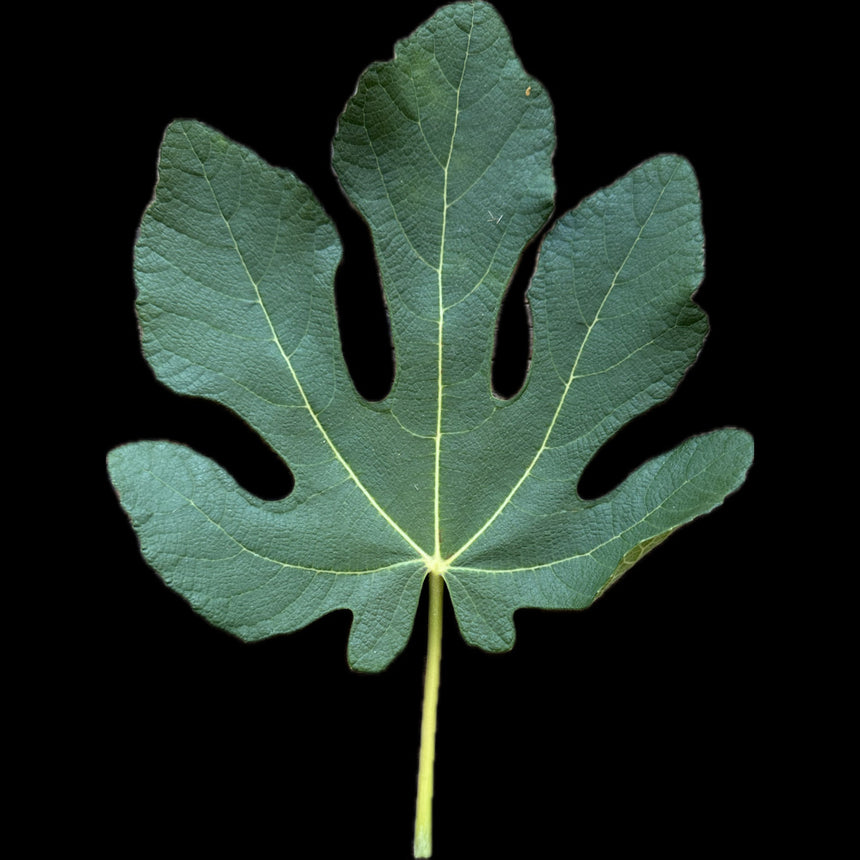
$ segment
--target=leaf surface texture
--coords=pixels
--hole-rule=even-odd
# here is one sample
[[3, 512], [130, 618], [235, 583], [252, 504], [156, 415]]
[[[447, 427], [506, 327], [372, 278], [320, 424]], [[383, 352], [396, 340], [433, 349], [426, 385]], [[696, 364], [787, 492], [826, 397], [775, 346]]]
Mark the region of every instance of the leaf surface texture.
[[246, 420], [292, 469], [296, 487], [284, 500], [264, 501], [245, 491], [215, 463], [181, 444], [137, 442], [112, 451], [109, 471], [151, 566], [211, 622], [249, 641], [295, 630], [336, 609], [352, 610], [349, 663], [359, 670], [380, 671], [402, 650], [408, 638], [427, 571], [444, 576], [463, 637], [488, 651], [507, 650], [514, 642], [513, 614], [518, 607], [584, 608], [669, 532], [720, 504], [742, 481], [752, 457], [752, 440], [743, 430], [727, 429], [697, 437], [644, 464], [602, 499], [583, 500], [576, 484], [594, 454], [619, 427], [670, 395], [704, 343], [708, 320], [691, 298], [703, 276], [703, 240], [697, 182], [691, 166], [679, 156], [657, 156], [558, 218], [543, 239], [528, 296], [533, 324], [532, 358], [522, 391], [506, 401], [491, 386], [495, 327], [501, 301], [521, 254], [553, 212], [554, 122], [549, 95], [523, 68], [493, 7], [479, 3], [448, 5], [397, 46], [394, 59], [368, 68], [339, 121], [332, 164], [347, 195], [370, 226], [390, 319], [396, 371], [391, 393], [378, 403], [357, 394], [342, 356], [332, 286], [342, 252], [336, 229], [303, 182], [198, 121], [177, 121], [168, 128], [161, 148], [157, 192], [142, 221], [134, 259], [144, 352], [159, 379], [177, 392], [217, 400]]

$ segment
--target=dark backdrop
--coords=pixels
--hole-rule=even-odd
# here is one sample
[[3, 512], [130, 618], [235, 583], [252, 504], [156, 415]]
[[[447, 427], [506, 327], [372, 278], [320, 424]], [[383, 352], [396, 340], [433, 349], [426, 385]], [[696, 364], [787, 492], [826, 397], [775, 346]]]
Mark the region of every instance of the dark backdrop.
[[[132, 248], [140, 216], [152, 194], [159, 140], [170, 119], [189, 116], [206, 122], [309, 183], [339, 227], [346, 254], [337, 282], [345, 348], [359, 387], [372, 396], [385, 390], [388, 354], [372, 256], [364, 227], [342, 197], [328, 162], [335, 123], [361, 71], [427, 18], [437, 4], [416, 1], [391, 8], [370, 2], [334, 11], [329, 3], [265, 13], [252, 4], [226, 12], [165, 7], [134, 23], [106, 22], [112, 36], [81, 61], [97, 113], [81, 132], [95, 143], [81, 168], [81, 195], [98, 208], [99, 265], [89, 267], [83, 307], [92, 325], [89, 389], [95, 410], [78, 418], [96, 437], [97, 502], [87, 513], [98, 535], [94, 564], [78, 570], [61, 706], [69, 716], [70, 829], [75, 839], [121, 857], [130, 846], [186, 848], [198, 857], [216, 850], [243, 857], [274, 850], [282, 857], [410, 857], [426, 621], [423, 599], [409, 647], [379, 676], [358, 676], [345, 665], [349, 613], [336, 613], [295, 634], [248, 646], [205, 623], [146, 566], [106, 477], [103, 456], [114, 445], [143, 437], [182, 440], [225, 465], [246, 488], [273, 497], [289, 490], [289, 472], [240, 421], [212, 404], [176, 397], [157, 383], [140, 355], [133, 305]], [[759, 837], [749, 830], [769, 755], [764, 718], [772, 647], [750, 596], [762, 568], [757, 467], [743, 490], [716, 512], [679, 532], [584, 613], [518, 612], [515, 650], [495, 657], [465, 646], [447, 606], [436, 770], [435, 857], [595, 857], [648, 849], [685, 858]], [[592, 493], [609, 489], [644, 459], [695, 433], [730, 424], [756, 431], [763, 395], [757, 332], [768, 259], [760, 253], [762, 216], [748, 190], [760, 173], [768, 121], [760, 96], [771, 86], [769, 69], [752, 61], [751, 35], [701, 13], [681, 18], [656, 6], [623, 15], [613, 7], [562, 18], [556, 2], [497, 2], [526, 69], [546, 85], [555, 103], [558, 137], [555, 165], [559, 213], [659, 152], [680, 152], [692, 162], [701, 183], [706, 237], [706, 278], [697, 299], [710, 315], [712, 331], [701, 356], [670, 401], [639, 419], [608, 444], [587, 476]], [[506, 309], [503, 328], [513, 356], [522, 355], [524, 325], [519, 298]], [[76, 792], [76, 774], [86, 771], [94, 788]], [[505, 370], [515, 386], [518, 359]]]

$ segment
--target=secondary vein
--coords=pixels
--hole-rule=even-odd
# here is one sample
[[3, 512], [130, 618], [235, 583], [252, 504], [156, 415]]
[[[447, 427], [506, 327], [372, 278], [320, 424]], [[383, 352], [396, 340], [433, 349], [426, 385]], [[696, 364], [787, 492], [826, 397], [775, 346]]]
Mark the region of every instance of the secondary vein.
[[519, 479], [495, 511], [479, 530], [454, 553], [446, 559], [448, 567], [481, 537], [500, 516], [532, 472], [538, 461], [548, 446], [548, 442], [557, 422], [573, 383], [577, 376], [576, 372], [585, 348], [591, 334], [601, 319], [600, 315], [616, 284], [621, 273], [632, 255], [674, 175], [674, 173], [662, 188], [647, 217], [643, 222], [628, 252], [615, 273], [579, 347], [571, 369], [560, 396], [559, 401], [544, 437], [533, 458]]
[[290, 358], [284, 349], [264, 302], [257, 283], [249, 271], [242, 252], [228, 219], [225, 215], [209, 178], [205, 165], [189, 140], [189, 145], [197, 157], [214, 202], [224, 223], [243, 269], [254, 291], [258, 303], [271, 333], [272, 339], [288, 369], [304, 406], [333, 455], [371, 505], [394, 531], [429, 565], [430, 559], [426, 553], [396, 521], [387, 513], [360, 479], [343, 456], [326, 430], [312, 406]]

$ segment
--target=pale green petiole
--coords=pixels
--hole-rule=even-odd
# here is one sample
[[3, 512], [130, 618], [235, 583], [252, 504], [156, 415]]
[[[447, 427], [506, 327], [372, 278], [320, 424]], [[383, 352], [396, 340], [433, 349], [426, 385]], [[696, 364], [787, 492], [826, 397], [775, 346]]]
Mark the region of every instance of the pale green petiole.
[[437, 711], [440, 677], [444, 582], [442, 575], [431, 570], [429, 574], [429, 614], [428, 637], [421, 733], [415, 827], [413, 852], [415, 858], [429, 858], [432, 854], [432, 808]]

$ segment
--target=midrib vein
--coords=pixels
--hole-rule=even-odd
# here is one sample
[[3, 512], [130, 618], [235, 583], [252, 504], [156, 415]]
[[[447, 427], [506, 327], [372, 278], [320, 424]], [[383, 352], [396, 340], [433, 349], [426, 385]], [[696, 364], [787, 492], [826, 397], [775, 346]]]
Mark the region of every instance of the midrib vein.
[[189, 145], [200, 163], [204, 177], [220, 216], [225, 225], [238, 258], [252, 288], [270, 331], [272, 339], [288, 369], [304, 406], [322, 437], [336, 459], [342, 466], [350, 478], [372, 506], [392, 529], [411, 547], [427, 565], [430, 561], [428, 555], [411, 537], [383, 508], [357, 475], [342, 455], [323, 425], [311, 404], [289, 356], [284, 349], [265, 304], [257, 283], [248, 268], [229, 221], [225, 215], [209, 178], [205, 165], [189, 140]]
[[624, 259], [616, 271], [608, 288], [585, 334], [576, 355], [572, 367], [545, 435], [533, 458], [519, 479], [496, 510], [480, 529], [454, 553], [446, 559], [446, 564], [450, 567], [456, 559], [472, 546], [491, 526], [498, 518], [530, 475], [545, 450], [576, 376], [577, 368], [591, 334], [600, 320], [600, 315], [609, 297], [613, 291], [620, 275], [632, 255], [666, 190], [674, 177], [674, 171], [661, 190], [648, 215], [642, 224]]
[[450, 168], [459, 121], [461, 92], [467, 64], [469, 59], [472, 35], [474, 28], [474, 9], [460, 76], [456, 90], [454, 119], [448, 155], [443, 170], [443, 203], [439, 260], [437, 271], [438, 312], [437, 335], [437, 400], [434, 471], [434, 558], [437, 564], [441, 561], [441, 452], [443, 401], [444, 394], [443, 369], [444, 317], [445, 313], [443, 275], [445, 253], [448, 210], [452, 204], [448, 198], [448, 187]]

